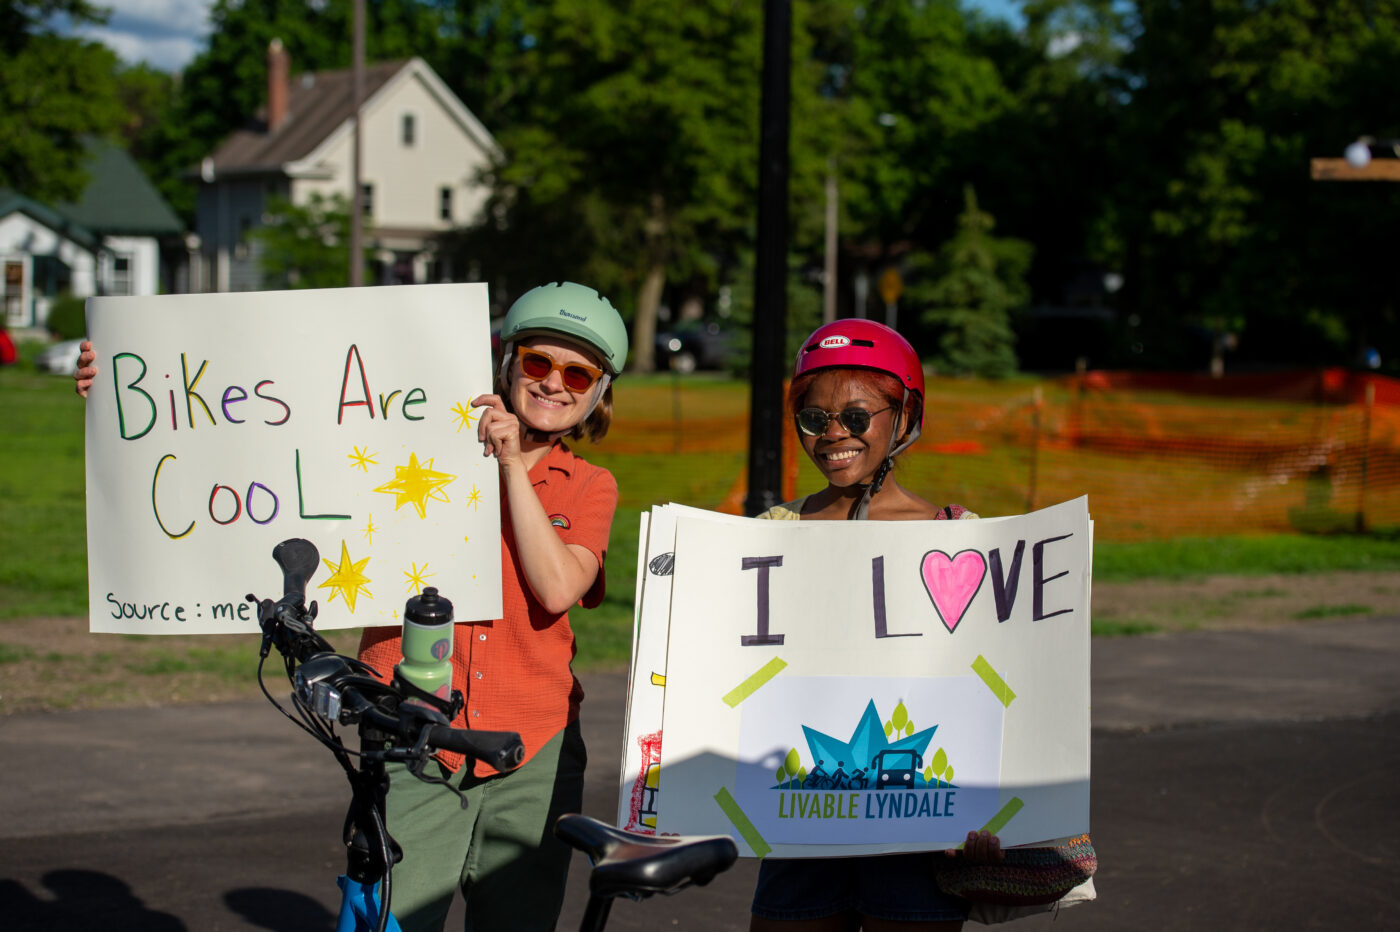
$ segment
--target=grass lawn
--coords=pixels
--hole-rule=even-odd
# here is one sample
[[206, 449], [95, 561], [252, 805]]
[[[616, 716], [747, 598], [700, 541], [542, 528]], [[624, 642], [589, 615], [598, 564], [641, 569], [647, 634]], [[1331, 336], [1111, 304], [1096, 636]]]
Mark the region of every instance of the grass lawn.
[[30, 362], [38, 346], [23, 343], [20, 363], [0, 370], [0, 495], [0, 617], [85, 615], [87, 610], [84, 472], [83, 405], [73, 392], [72, 380], [38, 372]]
[[[576, 613], [580, 668], [619, 666], [629, 660], [639, 514], [653, 505], [670, 501], [712, 510], [739, 493], [746, 460], [748, 391], [745, 384], [708, 377], [626, 377], [616, 385], [617, 425], [603, 444], [580, 451], [615, 474], [622, 492], [607, 565], [608, 597], [598, 610]], [[27, 345], [21, 364], [0, 370], [0, 413], [4, 452], [0, 462], [0, 620], [87, 616], [82, 403], [73, 395], [71, 379], [36, 373], [30, 361], [38, 347]], [[1310, 536], [1292, 534], [1178, 539], [1127, 543], [1096, 542], [1095, 581], [1188, 580], [1216, 574], [1263, 575], [1400, 569], [1400, 535]], [[1024, 507], [1024, 492], [1013, 479], [1020, 469], [1013, 454], [992, 450], [984, 457], [913, 456], [901, 465], [901, 482], [933, 500], [964, 503], [985, 515], [1014, 513]], [[228, 653], [242, 659], [246, 647], [225, 639], [156, 639], [146, 665], [133, 664], [131, 674], [165, 675], [174, 670], [238, 676]], [[951, 414], [1028, 395], [1032, 382], [1021, 380], [992, 386], [981, 383], [941, 381], [930, 387], [930, 400]], [[0, 627], [0, 665], [40, 659], [46, 654], [8, 640]], [[804, 460], [799, 469], [799, 491], [818, 487], [817, 472]], [[1356, 611], [1355, 605], [1310, 608], [1313, 617], [1335, 617]], [[1133, 622], [1120, 622], [1124, 632], [1133, 632]]]

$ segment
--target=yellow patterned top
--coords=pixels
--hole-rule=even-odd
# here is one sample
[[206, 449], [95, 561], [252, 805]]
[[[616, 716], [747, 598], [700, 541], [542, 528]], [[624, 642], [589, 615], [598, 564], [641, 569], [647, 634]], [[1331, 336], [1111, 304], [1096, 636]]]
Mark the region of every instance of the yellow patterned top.
[[787, 503], [774, 506], [756, 517], [760, 519], [779, 520], [801, 520], [801, 509], [809, 496], [804, 496]]
[[[758, 516], [759, 519], [780, 520], [801, 520], [801, 512], [804, 505], [809, 496], [803, 496], [790, 502], [774, 506]], [[955, 520], [978, 519], [978, 515], [958, 505], [950, 505], [939, 511], [935, 520], [944, 520], [951, 519]]]

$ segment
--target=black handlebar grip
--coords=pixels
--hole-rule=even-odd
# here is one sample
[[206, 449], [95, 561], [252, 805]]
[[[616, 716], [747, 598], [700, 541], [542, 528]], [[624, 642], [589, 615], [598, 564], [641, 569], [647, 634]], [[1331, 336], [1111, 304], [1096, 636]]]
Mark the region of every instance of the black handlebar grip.
[[518, 733], [457, 729], [446, 726], [430, 726], [428, 730], [428, 744], [439, 749], [461, 753], [481, 760], [499, 771], [504, 772], [519, 766], [525, 757], [523, 743]]
[[299, 601], [304, 599], [306, 584], [314, 574], [318, 566], [319, 554], [314, 544], [307, 540], [298, 538], [285, 540], [275, 547], [272, 554], [274, 559], [282, 569], [284, 577], [283, 596], [293, 596]]

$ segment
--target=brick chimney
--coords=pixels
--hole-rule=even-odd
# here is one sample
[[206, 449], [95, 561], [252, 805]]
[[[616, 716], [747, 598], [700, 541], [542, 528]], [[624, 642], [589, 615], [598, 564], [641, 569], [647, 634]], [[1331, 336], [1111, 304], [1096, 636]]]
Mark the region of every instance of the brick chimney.
[[287, 116], [289, 89], [289, 56], [280, 39], [274, 38], [269, 44], [267, 55], [267, 131], [271, 133], [276, 132]]

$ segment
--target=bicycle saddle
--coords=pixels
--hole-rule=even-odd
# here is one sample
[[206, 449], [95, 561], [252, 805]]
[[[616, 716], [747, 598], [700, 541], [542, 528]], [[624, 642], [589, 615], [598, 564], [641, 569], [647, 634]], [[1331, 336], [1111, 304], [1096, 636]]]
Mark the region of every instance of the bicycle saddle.
[[554, 831], [557, 837], [586, 854], [594, 866], [590, 876], [590, 890], [596, 896], [608, 898], [623, 896], [638, 900], [660, 893], [670, 895], [690, 885], [704, 885], [733, 864], [738, 855], [736, 844], [728, 836], [650, 836], [624, 831], [582, 814], [568, 812], [555, 821]]

